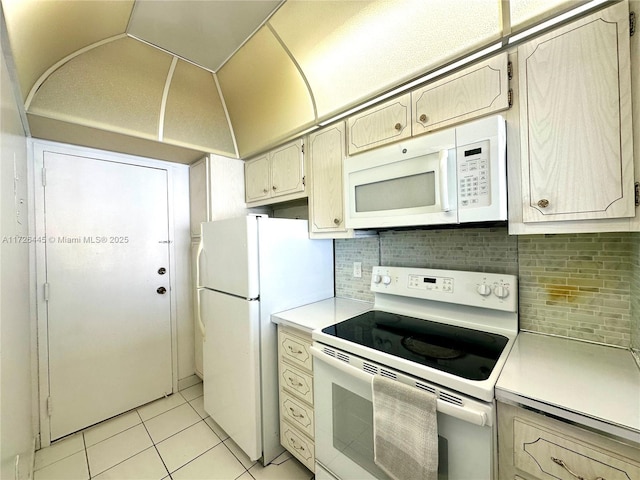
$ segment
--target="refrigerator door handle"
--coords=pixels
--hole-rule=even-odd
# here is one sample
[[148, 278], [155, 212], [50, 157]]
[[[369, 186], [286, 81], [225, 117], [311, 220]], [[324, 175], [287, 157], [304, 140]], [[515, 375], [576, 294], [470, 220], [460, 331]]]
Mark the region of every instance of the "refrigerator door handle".
[[203, 341], [207, 340], [206, 339], [206, 330], [204, 324], [202, 320], [201, 309], [201, 289], [197, 288], [197, 318], [198, 326], [200, 330], [202, 337]]
[[196, 314], [198, 325], [202, 335], [204, 342], [206, 335], [206, 330], [202, 320], [201, 309], [201, 299], [200, 292], [201, 294], [200, 271], [200, 259], [203, 249], [203, 243], [201, 238], [199, 243], [196, 258], [196, 310], [197, 310]]

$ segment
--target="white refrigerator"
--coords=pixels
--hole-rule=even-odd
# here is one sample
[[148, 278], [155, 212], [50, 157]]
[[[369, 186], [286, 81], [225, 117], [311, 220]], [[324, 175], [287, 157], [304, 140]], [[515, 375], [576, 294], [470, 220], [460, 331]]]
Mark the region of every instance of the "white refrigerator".
[[277, 361], [277, 329], [269, 317], [274, 313], [328, 298], [334, 296], [333, 245], [332, 240], [309, 240], [307, 220], [280, 219], [256, 215], [202, 223], [202, 249], [199, 256], [198, 292], [200, 303], [200, 327], [203, 332], [204, 409], [212, 418], [240, 447], [253, 460], [261, 459], [265, 466], [283, 452], [279, 436], [278, 382]]

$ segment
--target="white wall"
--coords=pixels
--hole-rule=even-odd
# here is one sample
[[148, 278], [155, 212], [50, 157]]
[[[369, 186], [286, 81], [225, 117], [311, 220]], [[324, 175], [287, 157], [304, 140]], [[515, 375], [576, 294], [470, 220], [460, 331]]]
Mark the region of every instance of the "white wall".
[[33, 451], [32, 402], [31, 342], [29, 276], [29, 245], [25, 238], [28, 234], [27, 213], [27, 156], [26, 141], [4, 56], [4, 51], [0, 51], [1, 62], [0, 97], [0, 273], [0, 357], [1, 367], [0, 386], [1, 464], [0, 479], [14, 479], [16, 455], [20, 455], [20, 478], [26, 478]]

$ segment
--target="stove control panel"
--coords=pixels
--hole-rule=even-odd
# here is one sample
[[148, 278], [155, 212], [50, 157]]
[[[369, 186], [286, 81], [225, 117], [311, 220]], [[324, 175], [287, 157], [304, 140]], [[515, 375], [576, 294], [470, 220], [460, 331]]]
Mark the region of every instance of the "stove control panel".
[[454, 289], [454, 279], [450, 277], [444, 277], [409, 274], [408, 277], [408, 288], [447, 293], [453, 293]]
[[389, 267], [375, 266], [372, 273], [371, 291], [375, 293], [382, 293], [451, 303], [513, 312], [517, 312], [517, 277], [512, 275], [476, 272], [398, 267]]

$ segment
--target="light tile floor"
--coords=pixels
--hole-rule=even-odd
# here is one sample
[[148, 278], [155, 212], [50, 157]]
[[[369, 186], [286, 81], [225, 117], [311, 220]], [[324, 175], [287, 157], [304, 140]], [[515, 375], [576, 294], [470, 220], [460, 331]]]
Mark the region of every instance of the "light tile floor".
[[56, 442], [50, 446], [36, 452], [34, 480], [85, 480], [89, 479], [112, 480], [236, 480], [310, 480], [314, 475], [286, 452], [266, 467], [251, 461], [204, 411], [202, 384], [200, 383], [172, 395], [118, 416]]

